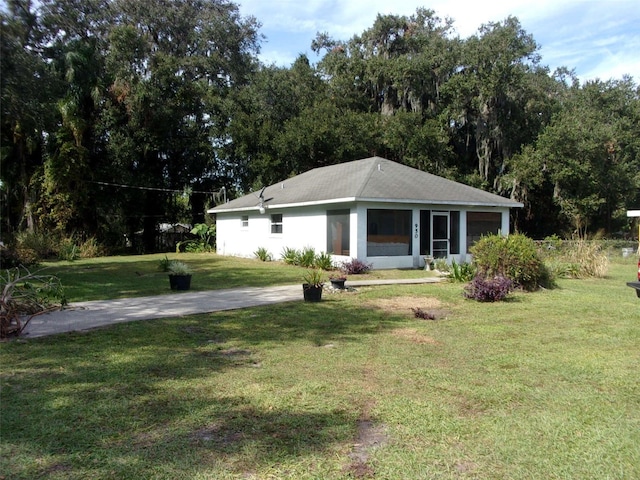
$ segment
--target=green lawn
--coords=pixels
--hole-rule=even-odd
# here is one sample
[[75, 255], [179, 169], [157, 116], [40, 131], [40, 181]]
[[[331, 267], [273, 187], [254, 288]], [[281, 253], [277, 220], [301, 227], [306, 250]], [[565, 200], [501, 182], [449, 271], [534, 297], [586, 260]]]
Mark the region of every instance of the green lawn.
[[[47, 262], [42, 265], [43, 272], [57, 275], [63, 283], [69, 301], [78, 301], [121, 298], [172, 293], [170, 289], [167, 274], [159, 270], [159, 265], [165, 254], [138, 256], [104, 257], [71, 262]], [[211, 290], [247, 286], [256, 287], [274, 285], [301, 284], [306, 269], [300, 267], [287, 265], [282, 262], [264, 262], [254, 259], [219, 256], [215, 254], [166, 254], [167, 258], [184, 261], [193, 271], [191, 290]], [[421, 270], [373, 270], [369, 274], [358, 276], [359, 279], [365, 279], [430, 276], [434, 273]]]
[[[2, 372], [0, 476], [9, 479], [331, 479], [354, 478], [399, 479], [640, 479], [640, 299], [623, 283], [634, 279], [635, 265], [631, 258], [612, 265], [610, 277], [603, 280], [562, 280], [556, 289], [529, 294], [516, 294], [506, 303], [482, 304], [462, 299], [460, 284], [440, 284], [367, 287], [353, 293], [325, 294], [320, 304], [292, 303], [220, 313], [131, 323], [89, 332], [0, 344]], [[250, 268], [242, 272], [247, 284], [259, 285], [282, 266], [257, 264], [255, 276]], [[433, 322], [412, 317], [411, 306], [437, 310], [443, 318]], [[298, 282], [294, 273], [284, 281], [272, 277], [274, 283]], [[152, 275], [154, 259], [147, 270]]]

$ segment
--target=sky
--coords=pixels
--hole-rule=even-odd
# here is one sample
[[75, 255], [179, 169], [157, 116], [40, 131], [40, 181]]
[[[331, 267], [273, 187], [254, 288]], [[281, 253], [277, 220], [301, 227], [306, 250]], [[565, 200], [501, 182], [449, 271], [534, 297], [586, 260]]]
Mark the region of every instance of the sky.
[[431, 9], [441, 18], [450, 17], [458, 36], [464, 39], [477, 33], [480, 26], [492, 22], [499, 22], [510, 16], [517, 17], [522, 27], [539, 45], [540, 63], [549, 67], [552, 72], [558, 67], [564, 66], [574, 70], [580, 81], [620, 79], [626, 74], [631, 75], [636, 84], [640, 84], [640, 0], [496, 0], [481, 2], [474, 0], [432, 0], [428, 2], [417, 0], [236, 0], [243, 16], [254, 16], [262, 25], [260, 33], [267, 37], [262, 41], [260, 57], [263, 63], [287, 67], [301, 54], [306, 54], [313, 64], [321, 59], [309, 48], [317, 32], [327, 32], [334, 40], [347, 40], [373, 26], [377, 14], [412, 15], [420, 7]]

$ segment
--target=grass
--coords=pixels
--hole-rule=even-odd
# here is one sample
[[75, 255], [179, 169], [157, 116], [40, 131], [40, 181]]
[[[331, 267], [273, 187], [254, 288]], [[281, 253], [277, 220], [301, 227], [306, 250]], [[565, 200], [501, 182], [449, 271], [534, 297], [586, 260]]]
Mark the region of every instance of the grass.
[[[57, 275], [65, 286], [65, 291], [69, 301], [79, 301], [122, 298], [171, 293], [166, 272], [160, 271], [159, 266], [166, 254], [138, 256], [104, 257], [71, 261], [44, 262], [42, 268], [48, 273]], [[188, 265], [193, 271], [191, 290], [212, 290], [245, 286], [256, 287], [274, 285], [300, 284], [307, 269], [278, 262], [265, 262], [253, 259], [220, 256], [212, 253], [181, 253], [166, 255], [170, 260], [179, 259]], [[423, 277], [435, 274], [421, 270], [381, 270], [355, 276], [360, 279]]]
[[[623, 479], [640, 478], [640, 301], [624, 283], [635, 277], [633, 260], [614, 262], [608, 278], [597, 280], [561, 280], [557, 289], [528, 294], [515, 293], [508, 302], [484, 304], [462, 299], [462, 284], [406, 285], [361, 288], [357, 293], [327, 294], [318, 305], [299, 302], [219, 313], [130, 323], [83, 333], [0, 344], [2, 379], [0, 473], [11, 479], [341, 479], [345, 478], [416, 479]], [[444, 314], [438, 322], [413, 318], [411, 307], [433, 308]]]

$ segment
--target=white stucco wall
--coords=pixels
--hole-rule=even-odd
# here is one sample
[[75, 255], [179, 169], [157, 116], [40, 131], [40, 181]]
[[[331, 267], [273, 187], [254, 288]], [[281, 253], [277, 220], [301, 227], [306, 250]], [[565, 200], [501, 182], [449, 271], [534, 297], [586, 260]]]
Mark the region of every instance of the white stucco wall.
[[[306, 208], [268, 209], [263, 215], [256, 211], [240, 213], [223, 213], [217, 214], [216, 224], [217, 242], [217, 252], [222, 255], [249, 257], [254, 257], [254, 252], [259, 248], [266, 248], [276, 260], [280, 258], [282, 251], [286, 248], [302, 249], [306, 247], [312, 248], [318, 253], [326, 251], [327, 234], [326, 217], [326, 207], [304, 207]], [[271, 234], [271, 214], [282, 214], [282, 234]], [[242, 228], [241, 223], [241, 215], [249, 215], [248, 227]]]
[[[502, 215], [502, 233], [509, 233], [509, 208], [471, 207], [444, 205], [398, 204], [363, 202], [355, 204], [327, 205], [298, 207], [282, 209], [269, 209], [262, 215], [258, 211], [222, 213], [217, 213], [217, 252], [222, 255], [254, 257], [254, 252], [259, 248], [266, 248], [276, 260], [280, 258], [282, 251], [286, 248], [302, 249], [306, 247], [312, 248], [318, 253], [327, 251], [327, 210], [336, 210], [350, 208], [350, 257], [333, 256], [335, 263], [354, 258], [373, 264], [373, 269], [404, 268], [423, 268], [425, 259], [420, 255], [420, 210], [443, 211], [460, 211], [460, 235], [459, 254], [451, 255], [448, 260], [454, 259], [459, 262], [471, 259], [467, 252], [466, 238], [467, 211], [498, 212]], [[367, 209], [395, 209], [412, 210], [412, 255], [403, 256], [367, 257]], [[271, 234], [271, 214], [283, 214], [283, 234]], [[248, 227], [242, 227], [241, 215], [248, 215], [249, 219]], [[419, 225], [416, 233], [415, 224]]]

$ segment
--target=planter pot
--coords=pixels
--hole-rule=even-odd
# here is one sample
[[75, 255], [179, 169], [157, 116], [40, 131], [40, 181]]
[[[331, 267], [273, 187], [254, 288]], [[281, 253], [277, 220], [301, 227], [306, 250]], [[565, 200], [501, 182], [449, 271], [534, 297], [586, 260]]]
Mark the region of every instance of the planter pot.
[[171, 290], [189, 290], [190, 288], [191, 279], [192, 275], [169, 275], [170, 284]]
[[303, 284], [303, 290], [304, 300], [308, 302], [317, 302], [321, 301], [323, 287], [314, 285], [307, 284]]
[[344, 279], [331, 279], [331, 284], [333, 288], [338, 289], [345, 289], [345, 284], [346, 280]]

